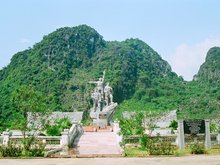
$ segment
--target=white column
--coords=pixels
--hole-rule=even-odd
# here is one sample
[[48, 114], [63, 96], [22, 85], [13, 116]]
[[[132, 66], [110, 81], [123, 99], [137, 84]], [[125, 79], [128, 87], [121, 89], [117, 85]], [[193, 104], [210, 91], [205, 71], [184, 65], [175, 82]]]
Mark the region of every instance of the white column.
[[8, 145], [10, 139], [10, 135], [9, 132], [5, 132], [7, 131], [3, 132], [3, 145], [6, 146]]
[[64, 131], [60, 134], [62, 134], [60, 143], [61, 147], [66, 146], [70, 145], [69, 144], [69, 129], [64, 129]]
[[125, 154], [124, 150], [121, 146], [120, 144], [121, 144], [123, 140], [123, 135], [119, 132], [121, 131], [120, 126], [118, 121], [115, 121], [113, 124], [113, 131], [116, 135], [116, 137], [117, 143], [120, 148], [120, 151], [123, 156], [125, 156]]
[[218, 132], [216, 139], [218, 144], [220, 144], [220, 134]]
[[61, 150], [60, 155], [68, 155], [69, 143], [70, 139], [69, 141], [69, 129], [64, 129], [64, 131], [60, 134], [62, 134], [60, 143], [62, 148], [62, 152]]
[[210, 119], [206, 119], [205, 122], [205, 145], [206, 149], [210, 149], [211, 147], [211, 143], [210, 128]]
[[184, 129], [183, 120], [178, 120], [178, 145], [181, 150], [184, 150], [185, 148], [185, 142], [184, 133]]

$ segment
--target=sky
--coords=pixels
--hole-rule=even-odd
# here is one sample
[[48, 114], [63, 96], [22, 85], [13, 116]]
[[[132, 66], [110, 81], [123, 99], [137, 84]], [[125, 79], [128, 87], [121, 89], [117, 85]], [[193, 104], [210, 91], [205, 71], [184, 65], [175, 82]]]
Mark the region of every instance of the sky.
[[198, 72], [200, 66], [205, 60], [206, 54], [209, 49], [214, 46], [220, 46], [220, 23], [219, 19], [220, 13], [220, 0], [127, 0], [2, 0], [0, 3], [0, 69], [8, 65], [12, 56], [17, 52], [31, 47], [36, 43], [42, 40], [43, 36], [48, 34], [61, 27], [69, 26], [69, 27], [86, 24], [97, 30], [102, 35], [104, 39], [110, 41], [115, 40], [122, 41], [128, 38], [138, 38], [144, 41], [160, 54], [163, 59], [167, 61], [171, 66], [173, 71], [182, 76], [186, 80], [192, 80], [193, 76]]

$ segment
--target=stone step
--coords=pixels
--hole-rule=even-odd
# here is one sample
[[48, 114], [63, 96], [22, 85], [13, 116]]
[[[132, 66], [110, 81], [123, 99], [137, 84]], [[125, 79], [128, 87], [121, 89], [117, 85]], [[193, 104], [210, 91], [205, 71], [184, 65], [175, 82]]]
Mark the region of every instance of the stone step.
[[109, 158], [122, 157], [122, 154], [79, 154], [81, 155], [76, 155], [76, 158], [104, 158], [108, 157]]
[[120, 147], [118, 143], [117, 145], [116, 134], [113, 132], [84, 132], [79, 141], [77, 149], [78, 149], [78, 152], [77, 157], [117, 157], [122, 156], [121, 148]]

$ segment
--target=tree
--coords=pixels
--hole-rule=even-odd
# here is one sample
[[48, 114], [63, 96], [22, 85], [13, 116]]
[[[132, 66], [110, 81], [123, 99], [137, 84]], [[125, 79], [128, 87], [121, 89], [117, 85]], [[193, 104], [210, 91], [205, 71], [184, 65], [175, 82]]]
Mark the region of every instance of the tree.
[[[29, 86], [22, 86], [13, 92], [12, 96], [12, 100], [13, 108], [15, 108], [16, 113], [14, 113], [16, 119], [13, 123], [14, 127], [22, 131], [22, 132], [24, 139], [24, 149], [28, 151], [31, 145], [34, 140], [34, 137], [36, 133], [36, 131], [41, 129], [44, 124], [45, 126], [46, 119], [50, 111], [47, 107], [47, 97], [42, 94], [41, 92], [35, 91], [33, 87]], [[29, 133], [29, 136], [27, 136], [27, 133]], [[28, 120], [31, 119], [30, 121]]]

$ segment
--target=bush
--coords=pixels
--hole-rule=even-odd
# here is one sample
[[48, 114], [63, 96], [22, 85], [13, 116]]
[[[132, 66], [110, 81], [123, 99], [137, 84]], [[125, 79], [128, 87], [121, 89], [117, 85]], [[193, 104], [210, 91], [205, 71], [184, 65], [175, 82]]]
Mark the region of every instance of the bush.
[[169, 126], [169, 128], [172, 128], [173, 130], [177, 130], [178, 126], [178, 124], [176, 120], [172, 120]]
[[143, 135], [139, 140], [139, 144], [141, 145], [141, 149], [145, 149], [147, 146], [149, 140], [147, 135]]
[[189, 144], [190, 153], [193, 154], [205, 154], [206, 152], [205, 148], [203, 144], [199, 144], [197, 141], [196, 143], [194, 143], [190, 145]]
[[47, 130], [46, 131], [47, 135], [52, 136], [60, 136], [62, 131], [65, 129], [70, 128], [72, 124], [71, 123], [69, 119], [70, 118], [61, 118], [63, 119], [56, 120], [54, 125], [47, 126]]
[[174, 154], [176, 150], [176, 146], [171, 144], [170, 142], [156, 142], [152, 140], [149, 141], [148, 150], [150, 155], [172, 155]]
[[20, 147], [16, 147], [12, 145], [10, 145], [6, 147], [4, 146], [0, 146], [0, 156], [3, 157], [18, 157], [22, 155], [22, 148]]
[[12, 145], [8, 145], [10, 146], [0, 146], [0, 157], [22, 157], [20, 156], [29, 157], [42, 157], [44, 154], [44, 150], [45, 146], [41, 145], [35, 146], [34, 147], [27, 150], [21, 147], [19, 147]]
[[61, 134], [61, 130], [59, 126], [58, 125], [54, 125], [52, 126], [48, 126], [47, 131], [46, 129], [46, 134], [50, 136], [60, 136]]

